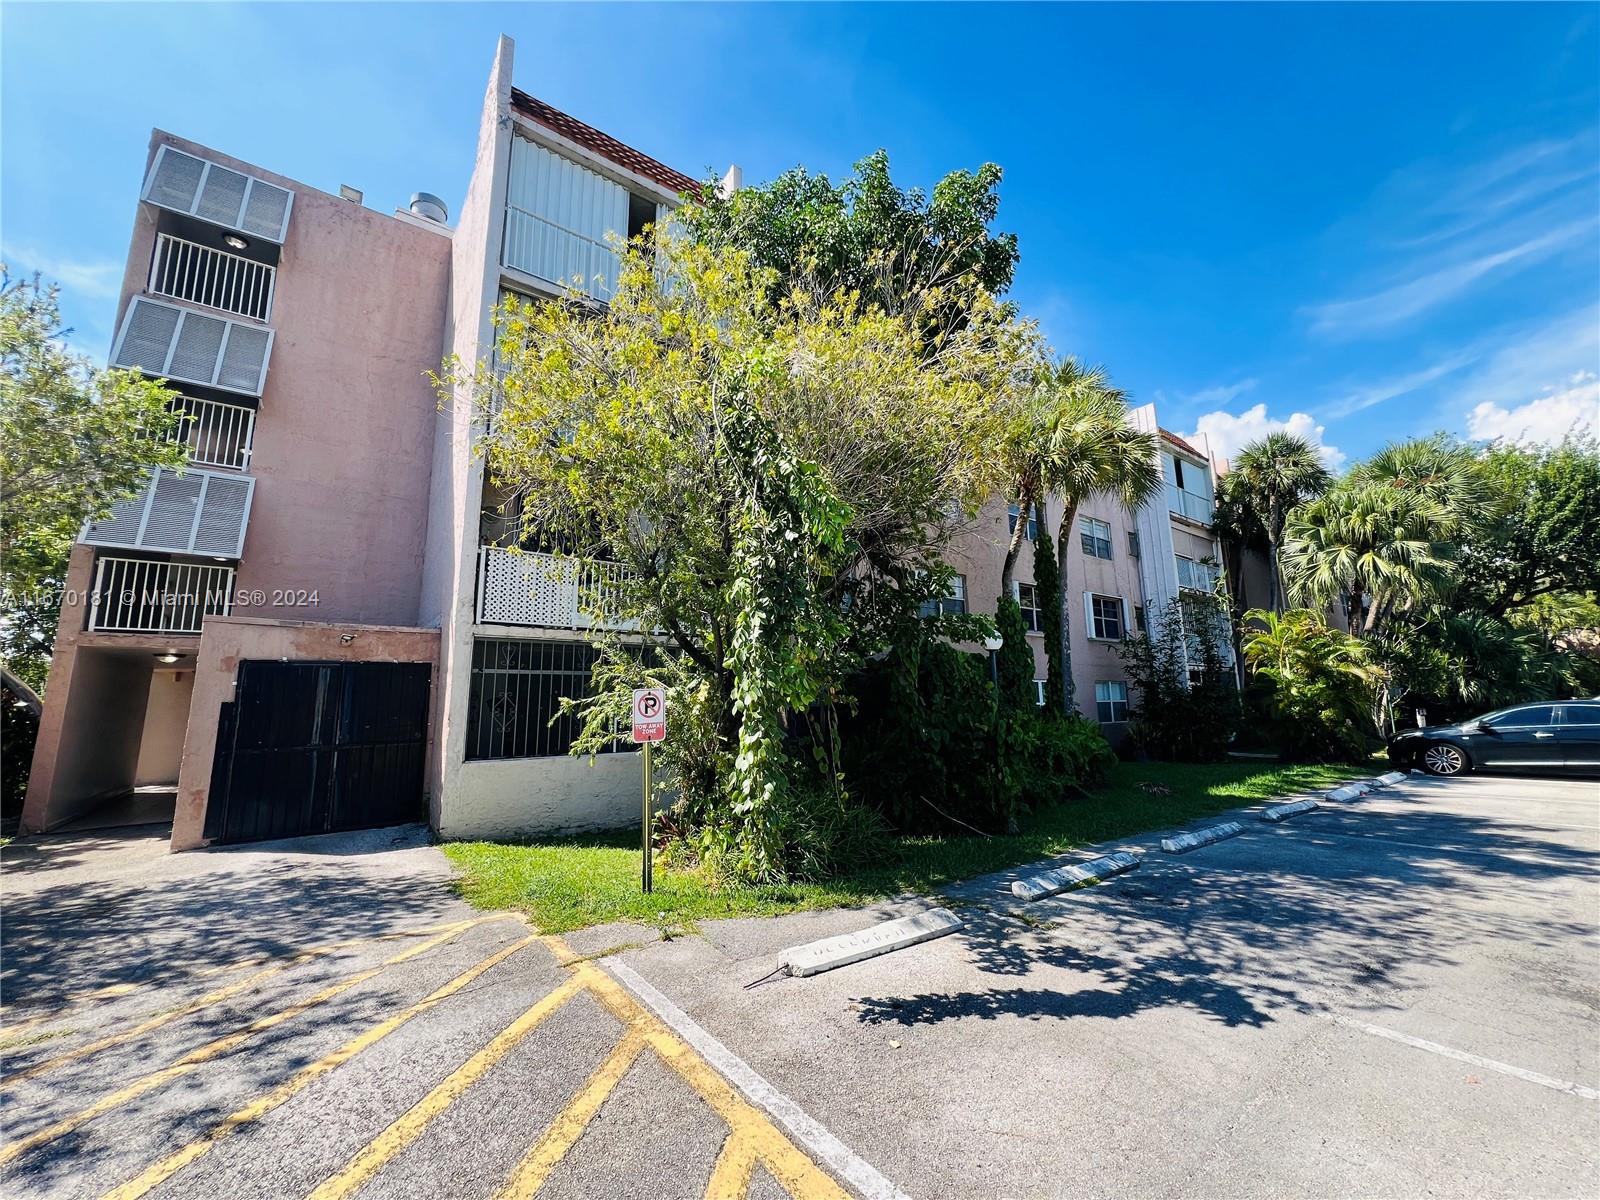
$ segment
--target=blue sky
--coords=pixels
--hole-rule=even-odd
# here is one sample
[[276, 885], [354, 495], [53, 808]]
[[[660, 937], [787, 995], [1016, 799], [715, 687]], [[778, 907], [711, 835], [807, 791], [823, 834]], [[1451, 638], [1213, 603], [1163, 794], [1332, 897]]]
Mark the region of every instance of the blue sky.
[[737, 161], [755, 182], [796, 164], [836, 174], [873, 148], [886, 147], [901, 185], [931, 185], [943, 172], [992, 160], [1005, 167], [1000, 226], [1019, 233], [1022, 258], [1013, 295], [1062, 351], [1104, 363], [1136, 401], [1156, 400], [1167, 428], [1208, 434], [1220, 451], [1279, 424], [1320, 436], [1333, 463], [1362, 456], [1392, 437], [1443, 428], [1474, 436], [1554, 437], [1600, 407], [1600, 25], [1595, 5], [978, 6], [116, 5], [5, 3], [0, 9], [0, 236], [12, 271], [38, 269], [63, 282], [66, 313], [85, 349], [104, 355], [150, 128], [156, 125], [331, 191], [348, 182], [385, 210], [426, 189], [459, 207], [495, 34], [514, 36], [518, 85], [693, 175]]

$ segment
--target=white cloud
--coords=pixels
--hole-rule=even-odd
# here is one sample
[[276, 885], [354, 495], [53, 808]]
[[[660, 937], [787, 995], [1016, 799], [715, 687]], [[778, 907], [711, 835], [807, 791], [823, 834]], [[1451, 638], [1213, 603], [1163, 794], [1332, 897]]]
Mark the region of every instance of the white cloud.
[[1206, 413], [1199, 418], [1194, 432], [1184, 436], [1191, 442], [1208, 446], [1212, 453], [1227, 459], [1234, 459], [1242, 447], [1271, 433], [1283, 431], [1305, 439], [1317, 447], [1326, 466], [1331, 470], [1338, 470], [1347, 458], [1343, 452], [1324, 442], [1325, 428], [1306, 412], [1293, 412], [1285, 420], [1269, 416], [1265, 403], [1259, 403], [1239, 414], [1218, 410]]
[[1395, 398], [1412, 393], [1435, 381], [1459, 370], [1479, 357], [1479, 351], [1470, 348], [1451, 355], [1429, 366], [1357, 387], [1335, 402], [1319, 408], [1329, 417], [1341, 418]]
[[1221, 385], [1206, 388], [1194, 393], [1185, 395], [1182, 399], [1185, 404], [1196, 406], [1207, 406], [1226, 405], [1242, 394], [1254, 388], [1258, 382], [1255, 378], [1247, 378], [1231, 384]]
[[1596, 227], [1592, 217], [1567, 223], [1514, 244], [1442, 264], [1420, 276], [1360, 297], [1310, 307], [1313, 333], [1337, 338], [1379, 333], [1402, 324], [1465, 293], [1481, 278], [1505, 269], [1527, 267], [1546, 258], [1578, 239], [1593, 236]]
[[1593, 371], [1581, 371], [1571, 376], [1560, 390], [1550, 389], [1545, 394], [1510, 408], [1491, 401], [1479, 402], [1467, 416], [1469, 435], [1475, 439], [1503, 439], [1516, 442], [1549, 444], [1559, 442], [1570, 433], [1584, 431], [1594, 433], [1600, 426], [1600, 380]]
[[59, 283], [65, 293], [92, 300], [114, 300], [119, 296], [126, 264], [117, 260], [104, 260], [85, 262], [59, 258], [26, 246], [5, 245], [0, 255], [14, 275], [40, 273], [45, 283]]

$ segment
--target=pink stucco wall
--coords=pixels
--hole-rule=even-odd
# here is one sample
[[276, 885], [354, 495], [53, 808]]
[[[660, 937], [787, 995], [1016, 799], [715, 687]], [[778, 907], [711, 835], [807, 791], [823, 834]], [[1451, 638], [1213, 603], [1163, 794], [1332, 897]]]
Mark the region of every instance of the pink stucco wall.
[[200, 643], [179, 780], [172, 840], [173, 850], [191, 849], [206, 843], [203, 833], [221, 704], [232, 699], [239, 665], [245, 659], [345, 661], [423, 662], [434, 664], [436, 691], [439, 636], [437, 630], [348, 624], [306, 624], [241, 617], [206, 618]]

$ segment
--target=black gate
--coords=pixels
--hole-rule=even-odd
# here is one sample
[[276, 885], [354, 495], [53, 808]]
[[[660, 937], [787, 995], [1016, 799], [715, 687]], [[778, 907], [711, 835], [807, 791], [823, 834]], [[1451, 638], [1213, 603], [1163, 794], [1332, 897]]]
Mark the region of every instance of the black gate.
[[233, 703], [223, 704], [205, 826], [206, 837], [218, 842], [242, 842], [400, 824], [425, 819], [423, 781], [431, 680], [430, 663], [290, 662], [246, 660], [240, 664]]

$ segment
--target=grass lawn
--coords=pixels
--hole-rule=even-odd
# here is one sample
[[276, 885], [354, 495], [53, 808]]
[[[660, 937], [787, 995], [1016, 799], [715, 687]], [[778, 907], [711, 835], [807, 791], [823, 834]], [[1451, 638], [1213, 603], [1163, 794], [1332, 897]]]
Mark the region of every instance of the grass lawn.
[[[1285, 766], [1273, 763], [1235, 761], [1209, 765], [1122, 762], [1091, 792], [1032, 816], [1016, 836], [897, 838], [898, 858], [824, 883], [714, 890], [698, 877], [657, 868], [653, 895], [641, 894], [638, 832], [520, 843], [458, 842], [444, 844], [443, 851], [463, 871], [459, 886], [465, 899], [483, 910], [516, 909], [525, 912], [543, 932], [558, 932], [612, 921], [630, 921], [671, 928], [705, 918], [762, 915], [861, 903], [904, 892], [926, 892], [969, 877], [1066, 852], [1085, 845], [1144, 831], [1182, 825], [1193, 819], [1297, 791], [1322, 790], [1348, 778], [1372, 773], [1371, 767]], [[1167, 785], [1171, 795], [1152, 795], [1138, 786], [1147, 782]]]

